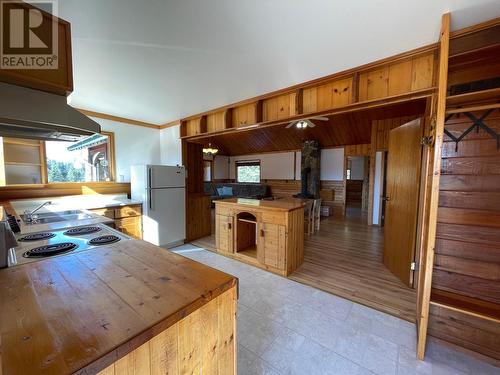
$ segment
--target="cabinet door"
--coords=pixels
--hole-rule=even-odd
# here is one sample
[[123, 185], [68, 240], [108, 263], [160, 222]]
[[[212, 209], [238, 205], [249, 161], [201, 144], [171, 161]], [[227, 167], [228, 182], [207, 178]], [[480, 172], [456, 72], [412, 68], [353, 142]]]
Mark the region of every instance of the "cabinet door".
[[261, 223], [259, 226], [259, 236], [257, 253], [259, 262], [269, 266], [281, 269], [285, 268], [286, 233], [286, 226], [269, 223]]
[[115, 220], [115, 228], [119, 231], [125, 234], [138, 239], [142, 239], [142, 220], [140, 216], [134, 217], [128, 217]]
[[219, 252], [229, 253], [233, 253], [233, 216], [216, 215], [216, 247]]

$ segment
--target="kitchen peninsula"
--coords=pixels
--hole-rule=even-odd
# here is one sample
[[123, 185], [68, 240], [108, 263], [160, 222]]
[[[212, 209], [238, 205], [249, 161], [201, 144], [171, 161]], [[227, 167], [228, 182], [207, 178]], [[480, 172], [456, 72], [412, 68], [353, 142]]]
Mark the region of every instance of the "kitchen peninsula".
[[236, 374], [235, 354], [237, 279], [231, 276], [200, 264], [140, 240], [130, 240], [0, 270], [0, 329], [2, 349], [1, 368], [4, 374], [96, 374], [151, 373], [183, 374], [188, 373], [213, 373]]
[[218, 253], [267, 270], [285, 276], [293, 272], [302, 264], [304, 257], [304, 203], [300, 200], [279, 200], [273, 201], [237, 198], [232, 198], [216, 201], [216, 246]]

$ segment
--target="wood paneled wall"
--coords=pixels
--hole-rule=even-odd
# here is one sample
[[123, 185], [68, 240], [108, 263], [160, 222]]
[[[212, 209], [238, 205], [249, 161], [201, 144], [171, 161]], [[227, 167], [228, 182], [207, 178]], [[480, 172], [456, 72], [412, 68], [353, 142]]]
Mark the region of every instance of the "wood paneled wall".
[[236, 375], [236, 286], [231, 289], [159, 334], [141, 346], [102, 371], [97, 375], [148, 374], [213, 374]]
[[210, 222], [211, 224], [210, 209], [210, 197], [205, 196], [204, 191], [204, 172], [203, 145], [200, 144], [183, 141], [182, 147], [183, 157], [183, 163], [186, 168], [187, 177], [186, 182], [186, 240], [187, 242], [210, 235], [211, 231]]
[[[484, 301], [500, 306], [500, 151], [497, 147], [497, 141], [483, 130], [473, 130], [457, 146], [449, 137], [445, 137], [442, 154], [442, 165], [433, 282], [433, 289], [454, 293], [458, 301], [463, 296], [472, 298], [480, 304]], [[499, 323], [480, 319], [435, 307], [431, 310], [430, 327], [430, 334], [484, 354], [500, 359]], [[474, 123], [464, 113], [447, 120], [445, 128], [455, 136], [460, 135]], [[500, 134], [500, 114], [498, 109], [483, 121], [496, 132]], [[479, 118], [483, 113], [474, 113]]]
[[394, 129], [419, 117], [420, 116], [407, 116], [401, 117], [379, 120], [374, 120], [372, 123], [372, 152], [381, 151], [387, 151], [388, 147], [388, 142], [389, 134], [390, 130]]
[[[296, 194], [300, 193], [301, 189], [301, 180], [263, 180], [262, 183], [267, 184], [270, 188], [272, 195], [279, 198], [289, 198]], [[320, 180], [320, 189], [330, 189], [335, 191], [334, 205], [343, 206], [344, 186], [344, 182], [341, 180]]]

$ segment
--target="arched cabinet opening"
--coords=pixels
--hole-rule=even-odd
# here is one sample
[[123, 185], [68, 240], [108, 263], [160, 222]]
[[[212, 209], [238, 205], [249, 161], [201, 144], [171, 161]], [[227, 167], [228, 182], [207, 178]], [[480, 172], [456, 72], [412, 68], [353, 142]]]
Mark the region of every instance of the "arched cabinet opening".
[[253, 258], [257, 258], [257, 221], [256, 216], [248, 212], [241, 212], [237, 214], [236, 237], [236, 252], [240, 254], [248, 256]]

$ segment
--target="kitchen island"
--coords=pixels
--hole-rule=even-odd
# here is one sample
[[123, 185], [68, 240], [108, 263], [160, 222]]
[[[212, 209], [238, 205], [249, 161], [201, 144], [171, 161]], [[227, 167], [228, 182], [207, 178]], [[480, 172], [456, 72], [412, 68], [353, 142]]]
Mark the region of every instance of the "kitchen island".
[[281, 275], [287, 276], [295, 270], [302, 264], [304, 257], [304, 200], [277, 200], [273, 201], [237, 198], [232, 198], [216, 201], [216, 247], [218, 253]]
[[89, 374], [160, 373], [164, 374], [205, 373], [236, 374], [235, 355], [237, 279], [231, 276], [140, 240], [130, 240], [0, 270], [0, 312], [1, 374]]

